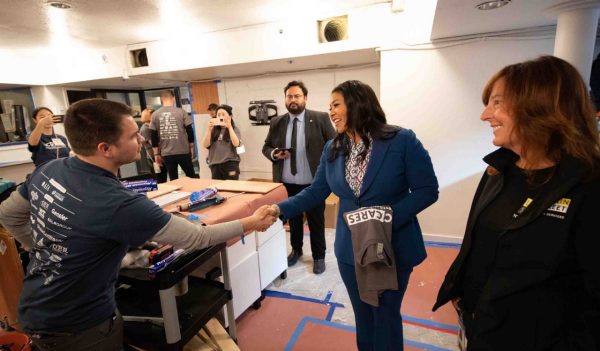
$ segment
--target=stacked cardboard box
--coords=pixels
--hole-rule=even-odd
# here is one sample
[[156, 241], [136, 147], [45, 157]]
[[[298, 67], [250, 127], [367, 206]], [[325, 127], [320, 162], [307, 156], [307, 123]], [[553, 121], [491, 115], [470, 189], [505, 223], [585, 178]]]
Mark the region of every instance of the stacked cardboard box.
[[4, 228], [0, 226], [0, 317], [0, 324], [7, 323], [12, 326], [16, 325], [17, 319], [17, 307], [18, 301], [22, 287], [22, 283], [24, 275], [20, 259], [14, 239], [9, 234]]
[[336, 228], [336, 225], [339, 208], [339, 199], [336, 195], [332, 193], [326, 200], [325, 213], [325, 228]]

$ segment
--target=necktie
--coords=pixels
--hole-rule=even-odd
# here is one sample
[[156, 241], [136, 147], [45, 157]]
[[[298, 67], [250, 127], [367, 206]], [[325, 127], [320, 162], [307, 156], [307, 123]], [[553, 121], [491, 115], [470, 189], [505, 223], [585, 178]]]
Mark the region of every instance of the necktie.
[[293, 126], [291, 140], [291, 149], [292, 147], [291, 154], [291, 174], [296, 176], [297, 172], [296, 158], [297, 140], [297, 129], [298, 119], [299, 118], [295, 117], [293, 122]]

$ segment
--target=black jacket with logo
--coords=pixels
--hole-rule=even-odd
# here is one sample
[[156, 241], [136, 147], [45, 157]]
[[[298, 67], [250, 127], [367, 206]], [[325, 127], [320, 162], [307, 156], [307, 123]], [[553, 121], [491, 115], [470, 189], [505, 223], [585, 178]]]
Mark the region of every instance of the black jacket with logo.
[[[495, 254], [489, 273], [473, 315], [474, 320], [467, 350], [553, 350], [600, 350], [600, 177], [596, 176], [590, 180], [582, 181], [585, 175], [580, 162], [564, 154], [556, 169], [558, 180], [555, 187], [540, 192], [519, 216], [507, 222], [497, 241]], [[484, 161], [492, 167], [483, 176], [477, 189], [472, 205], [461, 250], [451, 266], [439, 291], [434, 310], [453, 299], [462, 297], [462, 289], [465, 266], [473, 241], [473, 229], [482, 210], [493, 201], [503, 188], [504, 179], [503, 170], [518, 159], [515, 154], [505, 149], [500, 149], [484, 157]]]

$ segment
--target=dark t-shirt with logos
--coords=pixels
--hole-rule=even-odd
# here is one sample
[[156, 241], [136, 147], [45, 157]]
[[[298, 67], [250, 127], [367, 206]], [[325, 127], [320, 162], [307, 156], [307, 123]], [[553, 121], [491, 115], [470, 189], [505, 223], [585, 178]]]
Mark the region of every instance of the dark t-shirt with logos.
[[[35, 166], [38, 167], [48, 161], [55, 159], [67, 157], [69, 156], [70, 149], [66, 137], [57, 134], [55, 135], [48, 135], [42, 134], [38, 145], [34, 145], [28, 144], [28, 149], [32, 154], [31, 158], [33, 161]], [[62, 141], [62, 145], [55, 143], [54, 139], [59, 139]]]
[[116, 309], [114, 289], [121, 261], [130, 246], [139, 246], [153, 236], [168, 223], [170, 216], [145, 196], [125, 189], [114, 175], [107, 171], [74, 157], [70, 157], [47, 162], [36, 170], [20, 190], [22, 196], [29, 200], [34, 244], [31, 252], [18, 309], [20, 324], [26, 332], [78, 332], [94, 326], [109, 318]]

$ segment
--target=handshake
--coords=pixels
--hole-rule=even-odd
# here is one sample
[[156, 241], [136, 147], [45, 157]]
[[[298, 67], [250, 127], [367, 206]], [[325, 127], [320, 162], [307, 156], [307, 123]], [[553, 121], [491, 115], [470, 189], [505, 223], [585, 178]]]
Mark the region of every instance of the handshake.
[[280, 214], [279, 207], [274, 204], [272, 205], [264, 205], [257, 209], [252, 215], [241, 220], [245, 232], [252, 230], [264, 231], [268, 229], [278, 218]]

